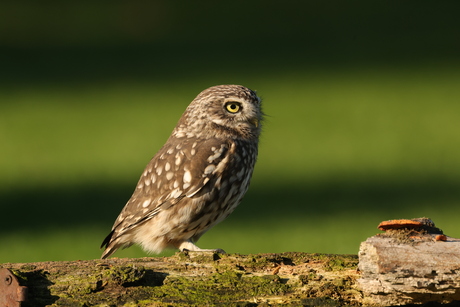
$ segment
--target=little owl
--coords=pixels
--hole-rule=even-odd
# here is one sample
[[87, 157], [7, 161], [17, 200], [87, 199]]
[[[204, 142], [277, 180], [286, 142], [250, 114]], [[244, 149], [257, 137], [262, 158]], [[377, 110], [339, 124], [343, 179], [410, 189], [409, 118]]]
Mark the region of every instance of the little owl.
[[101, 258], [107, 258], [119, 248], [125, 248], [135, 244], [141, 245], [144, 250], [151, 253], [159, 253], [166, 248], [176, 248], [180, 250], [224, 252], [219, 249], [208, 250], [197, 247], [195, 243], [204, 233], [227, 217], [241, 201], [249, 186], [258, 152], [258, 143], [262, 121], [261, 101], [254, 91], [239, 85], [221, 85], [209, 88], [200, 93], [190, 104], [165, 144], [147, 165], [138, 182], [133, 194], [117, 218], [110, 233], [103, 242], [101, 247], [106, 247]]

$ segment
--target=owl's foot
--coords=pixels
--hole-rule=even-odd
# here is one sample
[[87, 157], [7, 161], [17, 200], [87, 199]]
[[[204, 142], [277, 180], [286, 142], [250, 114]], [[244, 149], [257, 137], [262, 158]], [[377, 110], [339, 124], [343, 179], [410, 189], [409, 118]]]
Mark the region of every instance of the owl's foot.
[[184, 241], [186, 242], [182, 242], [178, 247], [179, 250], [182, 251], [201, 252], [210, 252], [222, 254], [226, 254], [226, 252], [224, 250], [220, 249], [202, 249], [195, 245], [193, 242], [189, 241]]

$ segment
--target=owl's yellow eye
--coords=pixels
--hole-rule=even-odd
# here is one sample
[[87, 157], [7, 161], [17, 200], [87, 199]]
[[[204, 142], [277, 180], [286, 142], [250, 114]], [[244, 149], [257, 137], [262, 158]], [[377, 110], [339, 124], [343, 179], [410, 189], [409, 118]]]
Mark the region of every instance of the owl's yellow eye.
[[240, 103], [236, 102], [229, 102], [225, 104], [225, 106], [226, 110], [231, 113], [236, 113], [240, 111], [241, 107]]

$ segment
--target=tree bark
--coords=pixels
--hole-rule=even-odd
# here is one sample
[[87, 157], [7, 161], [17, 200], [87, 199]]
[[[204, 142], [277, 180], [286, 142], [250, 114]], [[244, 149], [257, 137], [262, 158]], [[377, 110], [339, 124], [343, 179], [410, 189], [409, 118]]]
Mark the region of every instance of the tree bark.
[[421, 304], [429, 302], [450, 303], [460, 306], [460, 302], [454, 302], [460, 300], [460, 239], [445, 237], [445, 241], [436, 241], [433, 235], [428, 234], [423, 238], [419, 237], [408, 241], [400, 242], [401, 237], [397, 238], [391, 236], [373, 236], [361, 244], [359, 256], [359, 269], [362, 277], [358, 280], [358, 286], [363, 292], [365, 298], [364, 302], [375, 304], [380, 306], [414, 304]]

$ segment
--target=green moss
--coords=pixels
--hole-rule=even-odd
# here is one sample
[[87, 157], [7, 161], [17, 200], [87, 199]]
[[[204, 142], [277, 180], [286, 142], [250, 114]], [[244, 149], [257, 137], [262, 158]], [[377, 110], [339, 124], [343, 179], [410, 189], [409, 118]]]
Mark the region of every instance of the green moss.
[[[146, 270], [139, 266], [130, 265], [126, 266], [94, 266], [89, 274], [62, 274], [57, 276], [52, 280], [53, 285], [49, 287], [51, 297], [55, 296], [59, 298], [56, 303], [59, 306], [91, 306], [101, 304], [108, 304], [112, 306], [117, 305], [123, 305], [125, 303], [123, 296], [115, 294], [126, 292], [126, 288], [135, 284], [144, 278]], [[107, 287], [115, 295], [108, 295], [104, 291]], [[133, 297], [129, 296], [131, 301]]]
[[341, 305], [338, 301], [333, 300], [329, 298], [307, 298], [301, 300], [301, 306], [307, 306], [326, 307], [336, 307], [340, 306], [342, 307], [345, 305]]
[[311, 281], [317, 281], [322, 279], [322, 276], [317, 274], [314, 269], [309, 272], [309, 274], [303, 275], [299, 275], [298, 277], [299, 281], [303, 284], [307, 284]]
[[346, 255], [324, 254], [307, 254], [303, 253], [289, 252], [290, 253], [274, 254], [267, 254], [249, 255], [245, 257], [245, 261], [241, 263], [245, 267], [257, 269], [273, 266], [273, 264], [288, 265], [298, 265], [304, 263], [321, 263], [326, 271], [342, 270], [356, 268], [358, 263], [358, 257], [355, 255]]
[[114, 289], [114, 293], [129, 291], [129, 302], [123, 302], [122, 298], [108, 297], [102, 293], [94, 293], [97, 288], [94, 282], [98, 280], [97, 276], [86, 277], [87, 282], [72, 280], [68, 281], [75, 286], [69, 286], [66, 297], [60, 296], [59, 305], [66, 305], [77, 306], [81, 304], [91, 305], [100, 304], [104, 301], [110, 305], [114, 304], [118, 305], [129, 306], [130, 302], [136, 302], [137, 306], [150, 306], [155, 303], [155, 306], [166, 306], [170, 304], [187, 306], [222, 305], [248, 302], [255, 297], [263, 297], [281, 295], [289, 291], [290, 287], [284, 283], [278, 275], [246, 276], [240, 272], [232, 271], [211, 274], [210, 276], [193, 276], [189, 277], [169, 276], [165, 279], [162, 286], [147, 286], [125, 287], [139, 276], [125, 267], [108, 269], [104, 274], [114, 281], [125, 284], [122, 288]]
[[11, 272], [18, 278], [19, 284], [24, 284], [22, 283], [27, 282], [28, 278], [28, 274], [21, 270], [10, 269]]
[[193, 305], [203, 305], [219, 303], [220, 304], [227, 304], [249, 300], [255, 297], [263, 296], [280, 295], [289, 291], [289, 286], [283, 283], [279, 276], [275, 275], [257, 276], [246, 277], [239, 272], [232, 271], [228, 271], [223, 273], [215, 273], [206, 279], [198, 277], [191, 278], [187, 278], [176, 276], [168, 276], [165, 280], [163, 286], [152, 289], [152, 293], [156, 298], [160, 298], [164, 302], [176, 302]]
[[20, 269], [23, 271], [32, 271], [36, 269], [36, 266], [31, 264], [26, 264], [22, 265]]
[[324, 270], [327, 271], [339, 271], [343, 270], [356, 268], [358, 263], [358, 257], [354, 255], [340, 255], [320, 254], [316, 254], [313, 256], [319, 260], [325, 261], [324, 262]]
[[143, 278], [146, 272], [145, 268], [141, 266], [136, 266], [138, 267], [132, 265], [128, 266], [115, 266], [108, 269], [104, 271], [104, 275], [107, 277], [109, 282], [115, 282], [121, 285], [132, 284], [138, 281]]
[[266, 255], [260, 254], [262, 255], [249, 255], [243, 258], [244, 257], [237, 258], [238, 262], [240, 266], [250, 270], [257, 270], [265, 267], [271, 263]]

